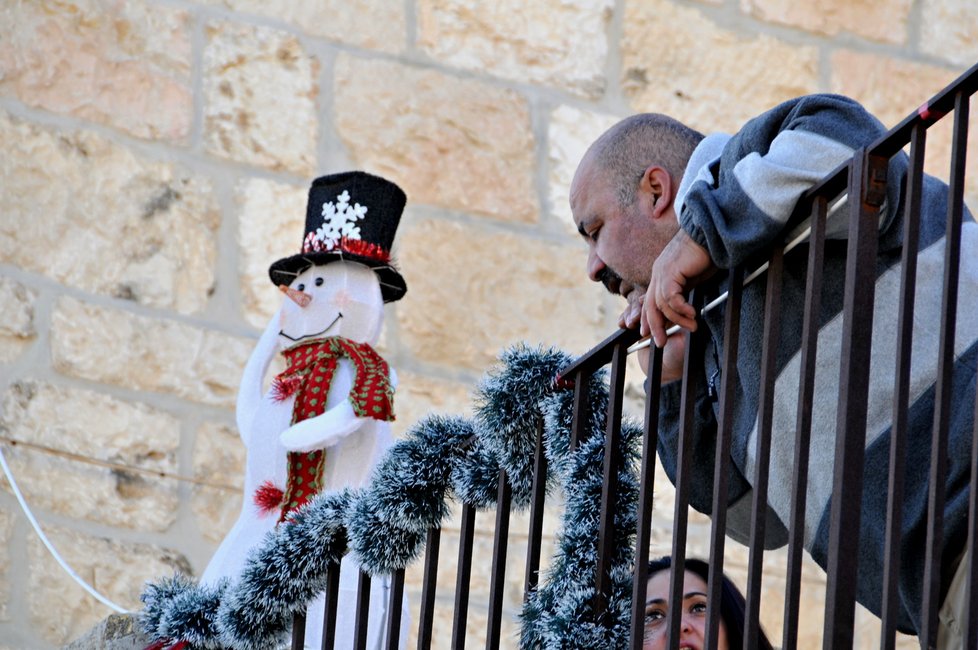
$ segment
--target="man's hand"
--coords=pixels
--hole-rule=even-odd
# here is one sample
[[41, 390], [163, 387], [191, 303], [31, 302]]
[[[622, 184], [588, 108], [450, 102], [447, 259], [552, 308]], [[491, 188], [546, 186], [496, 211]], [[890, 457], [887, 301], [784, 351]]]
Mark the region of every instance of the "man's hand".
[[681, 227], [674, 237], [669, 241], [653, 264], [651, 279], [644, 301], [644, 307], [641, 312], [641, 332], [643, 336], [651, 335], [659, 348], [666, 343], [666, 328], [669, 321], [691, 331], [696, 330], [696, 312], [683, 293], [691, 282], [701, 278], [715, 269], [706, 249], [694, 242]]
[[641, 316], [646, 294], [636, 288], [630, 292], [627, 297], [628, 304], [618, 319], [618, 327], [622, 329], [633, 329], [640, 326]]
[[[681, 379], [683, 371], [685, 346], [685, 333], [676, 333], [668, 338], [663, 351], [661, 381], [662, 385]], [[652, 348], [647, 347], [638, 351], [638, 359], [641, 369], [648, 377]]]

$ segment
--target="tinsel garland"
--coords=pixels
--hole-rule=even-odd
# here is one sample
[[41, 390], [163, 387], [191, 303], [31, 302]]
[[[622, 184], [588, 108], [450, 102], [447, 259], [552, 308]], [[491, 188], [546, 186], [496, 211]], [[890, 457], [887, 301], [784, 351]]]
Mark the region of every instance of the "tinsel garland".
[[587, 434], [573, 453], [569, 447], [573, 392], [554, 385], [557, 372], [573, 360], [555, 349], [530, 348], [519, 344], [503, 353], [500, 366], [478, 386], [476, 418], [431, 416], [419, 422], [383, 456], [366, 488], [321, 494], [266, 536], [261, 545], [251, 551], [239, 580], [206, 587], [180, 574], [148, 585], [141, 596], [144, 606], [138, 621], [148, 637], [158, 641], [185, 641], [191, 648], [261, 650], [287, 643], [292, 617], [324, 589], [328, 567], [349, 552], [367, 573], [384, 575], [413, 563], [421, 553], [428, 528], [439, 527], [450, 511], [449, 498], [480, 508], [494, 507], [500, 468], [506, 471], [515, 508], [525, 508], [531, 500], [534, 449], [538, 428], [542, 426], [548, 463], [547, 486], [562, 486], [566, 503], [558, 547], [545, 580], [528, 598], [522, 614], [521, 647], [546, 648], [623, 647], [627, 641], [637, 492], [634, 449], [641, 430], [630, 422], [623, 423], [619, 489], [613, 535], [612, 592], [605, 617], [595, 617], [590, 606], [594, 588], [604, 451], [604, 422], [608, 397], [602, 372], [589, 381]]

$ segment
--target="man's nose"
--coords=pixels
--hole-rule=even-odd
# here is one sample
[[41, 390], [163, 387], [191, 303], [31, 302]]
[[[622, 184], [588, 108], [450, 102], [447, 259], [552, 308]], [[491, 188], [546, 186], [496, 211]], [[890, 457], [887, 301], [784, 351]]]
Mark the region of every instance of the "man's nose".
[[603, 261], [597, 254], [593, 247], [589, 249], [587, 263], [587, 271], [588, 277], [595, 282], [600, 282], [600, 273], [607, 267]]
[[306, 293], [289, 287], [285, 285], [279, 285], [279, 289], [298, 305], [304, 309], [312, 300], [312, 296]]

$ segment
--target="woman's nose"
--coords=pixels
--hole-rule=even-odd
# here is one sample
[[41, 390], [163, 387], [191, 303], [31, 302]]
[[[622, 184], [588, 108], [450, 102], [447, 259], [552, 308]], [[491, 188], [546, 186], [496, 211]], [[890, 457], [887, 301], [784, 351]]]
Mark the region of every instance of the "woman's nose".
[[298, 305], [304, 309], [312, 300], [312, 296], [306, 293], [289, 287], [285, 285], [279, 285], [279, 289]]

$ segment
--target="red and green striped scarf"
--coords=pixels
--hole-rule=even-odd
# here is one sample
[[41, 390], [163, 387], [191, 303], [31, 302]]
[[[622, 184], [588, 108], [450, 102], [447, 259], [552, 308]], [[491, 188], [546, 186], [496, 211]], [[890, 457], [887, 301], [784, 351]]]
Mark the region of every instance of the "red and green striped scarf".
[[[354, 383], [349, 397], [356, 415], [386, 421], [393, 421], [393, 391], [388, 363], [368, 344], [355, 342], [339, 336], [298, 344], [282, 352], [287, 361], [287, 368], [275, 378], [272, 389], [275, 398], [281, 400], [296, 395], [291, 422], [293, 424], [322, 414], [326, 408], [326, 396], [340, 357], [347, 357], [355, 367]], [[284, 521], [289, 513], [307, 502], [321, 490], [326, 450], [321, 449], [308, 452], [289, 452], [287, 483], [284, 493], [267, 482], [255, 493], [255, 501], [264, 512], [281, 507], [280, 522]]]

